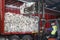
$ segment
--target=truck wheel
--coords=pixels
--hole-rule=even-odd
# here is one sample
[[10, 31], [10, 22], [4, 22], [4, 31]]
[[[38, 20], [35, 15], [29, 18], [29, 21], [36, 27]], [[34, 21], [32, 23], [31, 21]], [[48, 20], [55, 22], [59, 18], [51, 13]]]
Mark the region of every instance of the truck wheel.
[[24, 40], [33, 40], [31, 36], [30, 35], [26, 35], [21, 39]]
[[11, 36], [10, 35], [9, 40], [20, 40], [19, 36], [15, 35]]

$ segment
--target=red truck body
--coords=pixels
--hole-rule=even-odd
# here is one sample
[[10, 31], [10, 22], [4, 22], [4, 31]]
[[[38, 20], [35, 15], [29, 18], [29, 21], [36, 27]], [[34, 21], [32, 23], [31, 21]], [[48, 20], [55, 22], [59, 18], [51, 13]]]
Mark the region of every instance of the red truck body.
[[[4, 35], [17, 34], [32, 34], [32, 32], [5, 32], [4, 29], [4, 20], [5, 12], [10, 12], [18, 14], [19, 13], [20, 15], [20, 10], [18, 9], [14, 9], [5, 7], [6, 4], [4, 3], [6, 3], [5, 0], [0, 0], [0, 26], [1, 24], [0, 29], [0, 33]], [[56, 16], [48, 14], [47, 12], [45, 15], [45, 19], [47, 20], [56, 18]], [[48, 21], [46, 24], [46, 28], [50, 27], [50, 25]], [[42, 22], [40, 20], [39, 25], [42, 26]], [[38, 14], [32, 14], [33, 16], [35, 16], [33, 15], [38, 16]], [[42, 18], [42, 14], [41, 13], [39, 18]], [[18, 3], [21, 4], [23, 3]], [[17, 2], [16, 4], [18, 4]]]

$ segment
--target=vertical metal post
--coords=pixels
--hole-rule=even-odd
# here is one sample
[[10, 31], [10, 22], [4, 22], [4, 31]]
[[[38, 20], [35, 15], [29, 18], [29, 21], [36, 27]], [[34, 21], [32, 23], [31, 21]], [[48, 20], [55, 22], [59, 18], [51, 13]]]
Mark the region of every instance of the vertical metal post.
[[45, 7], [44, 9], [45, 5], [44, 0], [41, 0], [42, 8], [42, 19], [46, 18], [45, 17]]
[[[35, 8], [36, 12], [40, 18], [40, 14], [39, 11], [40, 13], [40, 8], [39, 3], [40, 2], [36, 1]], [[38, 40], [40, 40], [40, 19], [39, 17], [39, 21], [38, 24], [39, 22], [38, 31]]]
[[45, 16], [45, 8], [44, 10], [45, 5], [44, 0], [40, 0], [41, 6], [42, 14], [42, 18], [39, 20], [42, 21], [41, 33], [40, 31], [41, 34], [40, 37], [40, 40], [45, 40], [43, 36], [44, 36], [44, 30], [46, 21]]
[[[42, 8], [42, 16], [43, 14], [42, 18], [42, 20], [45, 16], [44, 11], [44, 10], [43, 6], [42, 1], [38, 1], [37, 3], [36, 1], [36, 13], [37, 11], [39, 18], [40, 16], [40, 11]], [[38, 30], [38, 40], [42, 40], [42, 36], [43, 37], [42, 35], [44, 34], [39, 31], [41, 30], [40, 27], [41, 29], [40, 23], [39, 25]], [[40, 22], [41, 20], [40, 18], [39, 20], [39, 24]], [[40, 10], [40, 8], [41, 8], [41, 9]], [[43, 20], [43, 21], [44, 21], [45, 20]], [[44, 25], [44, 24], [43, 23], [43, 25]], [[42, 29], [42, 31], [43, 31], [43, 30]], [[41, 34], [41, 35], [40, 36], [40, 34]]]

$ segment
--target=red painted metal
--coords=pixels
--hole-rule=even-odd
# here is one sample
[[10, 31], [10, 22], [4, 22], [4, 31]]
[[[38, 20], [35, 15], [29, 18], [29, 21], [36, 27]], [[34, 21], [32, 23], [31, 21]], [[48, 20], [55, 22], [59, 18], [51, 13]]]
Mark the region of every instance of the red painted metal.
[[5, 35], [16, 34], [32, 34], [32, 32], [5, 32], [0, 34]]
[[50, 38], [47, 40], [56, 40], [56, 38]]
[[4, 26], [3, 28], [4, 24], [4, 6], [5, 0], [0, 0], [0, 5], [1, 11], [0, 9], [1, 13], [0, 12], [1, 16], [1, 27], [0, 32], [2, 32], [3, 34], [4, 30]]

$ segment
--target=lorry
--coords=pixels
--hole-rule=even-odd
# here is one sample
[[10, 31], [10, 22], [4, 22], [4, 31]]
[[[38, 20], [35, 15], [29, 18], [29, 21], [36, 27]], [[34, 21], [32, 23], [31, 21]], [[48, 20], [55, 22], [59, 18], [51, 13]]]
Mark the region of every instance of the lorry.
[[[35, 8], [37, 7], [35, 6], [35, 2], [33, 2], [31, 3], [31, 2], [28, 3], [28, 2], [25, 2], [25, 3], [18, 0], [0, 0], [0, 24], [1, 26], [0, 26], [0, 34], [3, 35], [4, 37], [7, 37], [9, 40], [21, 40], [22, 39], [22, 40], [38, 40], [38, 38], [41, 38], [39, 37], [40, 36], [41, 28], [43, 24], [42, 24], [42, 21], [40, 19], [42, 19], [42, 12], [39, 10], [39, 13], [37, 13], [37, 10]], [[57, 18], [56, 15], [50, 15], [50, 13], [48, 9], [45, 9], [46, 10], [46, 13], [44, 14], [45, 15], [45, 18], [46, 20], [55, 19]], [[48, 28], [48, 26], [51, 26], [49, 25], [49, 22], [46, 23], [45, 28]], [[29, 7], [27, 5], [29, 5]], [[32, 4], [30, 5], [30, 4]], [[31, 5], [33, 5], [31, 6]], [[51, 11], [51, 10], [50, 10]]]

